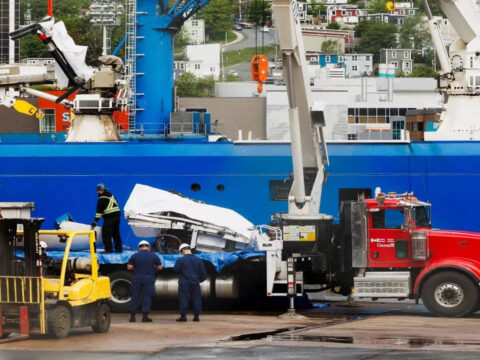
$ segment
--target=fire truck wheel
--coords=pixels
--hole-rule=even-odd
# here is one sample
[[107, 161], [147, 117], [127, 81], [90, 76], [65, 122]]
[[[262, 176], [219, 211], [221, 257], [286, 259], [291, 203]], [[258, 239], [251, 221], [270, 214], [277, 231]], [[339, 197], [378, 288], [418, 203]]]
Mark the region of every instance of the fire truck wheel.
[[108, 275], [110, 279], [111, 293], [110, 307], [113, 312], [128, 312], [131, 299], [130, 294], [130, 290], [132, 273], [128, 271], [115, 271]]
[[48, 329], [50, 336], [60, 339], [68, 337], [71, 327], [71, 315], [70, 311], [66, 306], [62, 305], [57, 305], [54, 309], [49, 310], [48, 317]]
[[465, 275], [454, 271], [445, 271], [432, 275], [425, 283], [422, 290], [422, 299], [423, 303], [427, 309], [438, 316], [459, 317], [469, 314], [475, 309], [479, 300], [479, 293], [477, 288], [473, 282]]
[[95, 323], [92, 327], [93, 331], [97, 333], [106, 333], [108, 332], [110, 327], [111, 319], [110, 307], [106, 304], [100, 304], [99, 308], [98, 306], [97, 318]]

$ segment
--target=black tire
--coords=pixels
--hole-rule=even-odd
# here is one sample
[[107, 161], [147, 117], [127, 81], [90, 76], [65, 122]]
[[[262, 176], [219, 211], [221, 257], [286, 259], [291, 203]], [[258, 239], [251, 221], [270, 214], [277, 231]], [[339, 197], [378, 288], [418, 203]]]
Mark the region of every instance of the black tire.
[[131, 299], [130, 292], [132, 273], [128, 271], [115, 271], [108, 275], [110, 279], [111, 293], [110, 305], [110, 309], [114, 312], [129, 312], [129, 307]]
[[48, 311], [48, 329], [49, 335], [55, 338], [60, 339], [65, 338], [69, 335], [71, 327], [71, 315], [70, 311], [68, 307], [64, 305], [57, 305], [52, 309]]
[[106, 333], [109, 331], [111, 320], [111, 316], [109, 304], [101, 303], [98, 308], [96, 321], [94, 325], [92, 325], [92, 328], [94, 332], [99, 333]]
[[427, 279], [422, 289], [422, 299], [423, 303], [428, 310], [438, 316], [455, 317], [460, 317], [471, 313], [476, 307], [479, 300], [479, 293], [478, 288], [469, 277], [461, 273], [450, 271], [445, 271], [433, 275]]

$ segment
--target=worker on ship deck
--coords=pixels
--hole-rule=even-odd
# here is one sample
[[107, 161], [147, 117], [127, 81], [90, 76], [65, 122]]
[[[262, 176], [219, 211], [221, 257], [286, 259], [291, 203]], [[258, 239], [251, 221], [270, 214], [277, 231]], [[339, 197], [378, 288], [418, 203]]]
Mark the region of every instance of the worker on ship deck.
[[188, 308], [189, 299], [191, 296], [193, 303], [193, 308], [194, 316], [193, 321], [198, 322], [201, 309], [201, 294], [200, 283], [207, 279], [207, 274], [203, 260], [193, 255], [189, 244], [184, 243], [180, 245], [179, 250], [183, 256], [176, 261], [174, 269], [179, 275], [178, 289], [179, 299], [180, 317], [176, 320], [179, 322], [186, 322], [187, 320], [186, 315]]
[[113, 253], [112, 241], [112, 237], [115, 245], [115, 252], [120, 253], [123, 251], [122, 246], [122, 242], [119, 229], [120, 225], [120, 209], [117, 201], [113, 195], [108, 190], [105, 184], [101, 183], [97, 185], [96, 189], [98, 197], [95, 218], [91, 225], [92, 231], [96, 226], [98, 221], [103, 217], [102, 236], [105, 251], [101, 253]]

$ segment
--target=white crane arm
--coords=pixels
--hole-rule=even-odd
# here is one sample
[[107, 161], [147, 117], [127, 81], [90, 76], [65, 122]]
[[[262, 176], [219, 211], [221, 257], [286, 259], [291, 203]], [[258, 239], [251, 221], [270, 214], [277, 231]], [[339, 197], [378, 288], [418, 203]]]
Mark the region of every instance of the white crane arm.
[[475, 38], [480, 35], [480, 10], [475, 0], [439, 0], [439, 5], [460, 37], [460, 38], [466, 45]]
[[289, 115], [294, 178], [289, 198], [289, 213], [296, 214], [318, 214], [324, 177], [324, 165], [328, 163], [328, 156], [323, 136], [324, 117], [322, 109], [315, 111], [312, 107], [310, 89], [306, 65], [302, 34], [297, 14], [297, 4], [295, 0], [273, 0], [272, 5], [280, 49], [282, 53], [284, 77], [286, 84], [289, 106]]

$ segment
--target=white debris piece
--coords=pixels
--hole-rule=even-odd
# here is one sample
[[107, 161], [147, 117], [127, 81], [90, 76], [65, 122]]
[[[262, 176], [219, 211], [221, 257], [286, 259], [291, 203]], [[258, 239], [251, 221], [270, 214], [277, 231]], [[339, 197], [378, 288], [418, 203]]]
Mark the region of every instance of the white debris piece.
[[[203, 239], [207, 240], [209, 234], [217, 236], [222, 239], [232, 240], [237, 243], [249, 244], [254, 235], [254, 225], [238, 213], [230, 209], [204, 204], [167, 191], [140, 184], [136, 184], [124, 208], [124, 213], [136, 235], [153, 237], [161, 234], [164, 229], [194, 230], [199, 232], [198, 240]], [[204, 245], [213, 248], [223, 247], [221, 243], [207, 245], [206, 240]]]
[[[59, 21], [52, 26], [52, 22], [39, 23], [43, 28], [47, 30], [47, 35], [51, 35], [52, 39], [60, 51], [62, 51], [67, 61], [78, 76], [87, 82], [93, 75], [93, 69], [85, 63], [87, 50], [87, 46], [76, 45], [73, 39], [68, 34], [63, 21]], [[58, 82], [61, 87], [65, 87], [68, 86], [68, 79], [61, 69], [59, 65], [55, 62], [55, 71]]]

